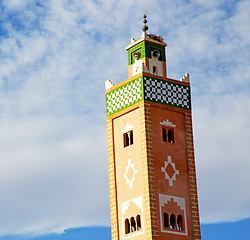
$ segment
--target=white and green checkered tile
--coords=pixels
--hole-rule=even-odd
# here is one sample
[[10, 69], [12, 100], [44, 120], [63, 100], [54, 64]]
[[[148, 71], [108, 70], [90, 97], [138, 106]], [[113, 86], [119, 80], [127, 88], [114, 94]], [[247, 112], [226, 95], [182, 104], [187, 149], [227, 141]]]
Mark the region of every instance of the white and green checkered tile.
[[162, 80], [157, 79], [152, 77], [148, 77], [144, 76], [131, 81], [124, 85], [106, 94], [106, 110], [107, 116], [109, 116], [140, 101], [144, 99], [150, 101], [173, 106], [186, 109], [191, 109], [190, 91], [190, 87], [183, 85]]
[[142, 100], [143, 99], [142, 92], [143, 94], [142, 87], [143, 87], [142, 82], [142, 77], [136, 79], [131, 81], [124, 85], [106, 94], [106, 110], [107, 116], [108, 116], [117, 112], [134, 104]]
[[188, 86], [170, 82], [150, 77], [144, 77], [144, 99], [147, 100], [160, 103], [177, 107], [187, 109], [191, 109], [190, 87]]

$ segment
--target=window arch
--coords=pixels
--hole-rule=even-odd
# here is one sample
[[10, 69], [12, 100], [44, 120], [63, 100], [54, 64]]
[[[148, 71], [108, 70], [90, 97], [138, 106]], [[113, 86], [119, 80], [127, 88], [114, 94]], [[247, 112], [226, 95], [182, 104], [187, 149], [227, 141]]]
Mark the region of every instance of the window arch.
[[182, 215], [178, 215], [177, 218], [177, 229], [179, 230], [183, 230], [183, 219]]
[[174, 143], [174, 129], [170, 128], [167, 128], [163, 127], [162, 130], [162, 138], [164, 142]]
[[153, 66], [152, 70], [154, 75], [157, 75], [157, 67], [155, 66]]
[[174, 133], [172, 129], [169, 129], [167, 134], [168, 136], [167, 135], [168, 139], [168, 142], [173, 143], [174, 141]]
[[130, 232], [130, 224], [129, 219], [126, 219], [125, 222], [125, 234], [131, 233]]
[[172, 229], [176, 229], [176, 219], [175, 214], [171, 214], [170, 219], [170, 228]]
[[136, 223], [134, 217], [131, 217], [130, 221], [131, 227], [131, 232], [135, 232], [136, 230]]
[[141, 228], [141, 220], [140, 215], [137, 215], [136, 220], [137, 226], [137, 230], [140, 230]]
[[168, 228], [169, 226], [169, 217], [167, 213], [164, 213], [163, 217], [164, 215], [164, 228]]
[[166, 128], [162, 128], [162, 133], [163, 141], [166, 142], [167, 142], [167, 129]]
[[126, 147], [133, 144], [133, 130], [130, 131], [125, 133], [124, 132], [123, 137], [124, 147]]

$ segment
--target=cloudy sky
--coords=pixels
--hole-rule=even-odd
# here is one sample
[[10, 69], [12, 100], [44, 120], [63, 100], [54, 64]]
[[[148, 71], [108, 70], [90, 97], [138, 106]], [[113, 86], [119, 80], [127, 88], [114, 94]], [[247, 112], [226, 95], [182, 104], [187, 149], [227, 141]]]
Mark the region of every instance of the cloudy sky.
[[104, 83], [108, 78], [116, 84], [127, 78], [127, 54], [125, 49], [133, 36], [136, 40], [141, 36], [142, 14], [146, 10], [148, 17], [148, 32], [161, 35], [168, 44], [167, 51], [167, 64], [168, 78], [180, 79], [185, 73], [191, 73], [193, 116], [201, 219], [202, 223], [215, 223], [245, 219], [250, 217], [250, 149], [249, 145], [250, 127], [249, 123], [250, 115], [250, 0], [175, 0], [119, 0], [0, 0], [0, 196], [0, 235], [29, 233], [36, 234], [63, 232], [65, 229], [93, 225], [109, 225], [109, 205]]

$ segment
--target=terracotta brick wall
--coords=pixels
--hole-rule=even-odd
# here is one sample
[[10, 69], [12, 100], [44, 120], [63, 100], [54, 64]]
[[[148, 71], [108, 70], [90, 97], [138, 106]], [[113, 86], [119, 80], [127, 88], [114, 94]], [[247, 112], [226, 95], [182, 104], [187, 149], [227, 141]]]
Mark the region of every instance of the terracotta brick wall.
[[199, 214], [198, 201], [197, 187], [196, 178], [195, 162], [194, 153], [193, 135], [192, 124], [192, 117], [191, 112], [189, 112], [185, 114], [186, 129], [187, 145], [187, 154], [189, 173], [190, 194], [191, 199], [192, 211], [193, 228], [194, 232], [194, 240], [199, 240], [201, 239]]
[[110, 206], [111, 224], [112, 240], [117, 240], [119, 239], [118, 234], [118, 219], [117, 208], [116, 189], [115, 171], [114, 173], [115, 166], [114, 159], [113, 139], [113, 123], [112, 119], [108, 119], [107, 122], [107, 128], [108, 148], [108, 156], [109, 176], [109, 180], [110, 200]]

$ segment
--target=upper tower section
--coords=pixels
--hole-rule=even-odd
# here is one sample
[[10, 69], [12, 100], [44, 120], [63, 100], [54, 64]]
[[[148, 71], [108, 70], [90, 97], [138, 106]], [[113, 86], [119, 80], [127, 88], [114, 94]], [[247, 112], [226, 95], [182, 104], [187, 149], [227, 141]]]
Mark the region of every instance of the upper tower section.
[[126, 49], [128, 52], [128, 72], [129, 78], [141, 73], [147, 73], [158, 76], [166, 78], [167, 77], [166, 70], [166, 59], [165, 48], [167, 45], [160, 36], [155, 35], [151, 34], [147, 34], [148, 27], [146, 25], [147, 21], [146, 19], [146, 15], [144, 12], [144, 19], [143, 21], [144, 25], [142, 29], [143, 31], [141, 38], [137, 40], [131, 39], [131, 44], [126, 47]]

